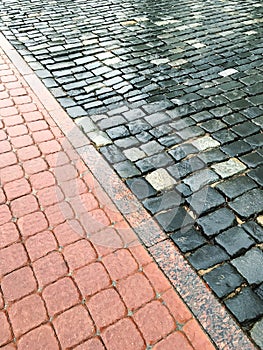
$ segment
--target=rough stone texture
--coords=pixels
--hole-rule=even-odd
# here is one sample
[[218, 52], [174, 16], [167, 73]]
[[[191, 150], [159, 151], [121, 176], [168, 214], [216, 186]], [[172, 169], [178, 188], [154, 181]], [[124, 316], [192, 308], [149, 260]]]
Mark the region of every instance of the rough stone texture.
[[167, 212], [158, 214], [155, 217], [163, 229], [167, 232], [169, 232], [177, 230], [194, 222], [193, 218], [188, 214], [184, 208], [180, 207], [179, 208], [168, 210]]
[[244, 256], [239, 257], [235, 259], [231, 262], [236, 268], [246, 279], [250, 284], [260, 284], [263, 280], [263, 271], [262, 267], [263, 263], [263, 255], [262, 251], [258, 248], [253, 248], [247, 252]]
[[212, 166], [212, 167], [216, 172], [219, 175], [223, 178], [226, 178], [239, 173], [246, 169], [246, 166], [237, 159], [233, 158], [232, 158], [228, 160], [228, 161], [220, 163], [217, 164]]
[[232, 266], [227, 263], [216, 268], [204, 275], [204, 279], [220, 298], [225, 296], [231, 293], [232, 292], [244, 282], [244, 279], [237, 272]]
[[247, 322], [257, 318], [263, 314], [263, 306], [262, 302], [256, 294], [248, 287], [246, 287], [236, 296], [232, 298], [225, 301], [226, 305], [238, 320], [239, 322], [243, 323], [247, 323]]
[[235, 199], [234, 201], [229, 203], [229, 205], [236, 213], [242, 217], [247, 218], [254, 214], [259, 213], [262, 209], [262, 205], [263, 191], [259, 189], [252, 189], [252, 190]]
[[198, 270], [202, 269], [206, 269], [228, 259], [228, 255], [226, 254], [224, 250], [217, 246], [210, 245], [206, 245], [198, 249], [192, 254], [190, 255], [189, 260], [194, 267]]
[[231, 226], [232, 226], [235, 221], [235, 217], [233, 213], [229, 210], [226, 208], [221, 208], [205, 216], [198, 219], [197, 222], [202, 228], [205, 234], [210, 237], [211, 236], [215, 235]]
[[263, 331], [263, 319], [262, 319], [256, 323], [253, 327], [250, 332], [252, 337], [260, 348], [263, 348], [262, 329]]
[[151, 173], [146, 176], [146, 180], [158, 191], [161, 191], [168, 190], [174, 187], [174, 186], [176, 182], [175, 181], [169, 174], [165, 169], [159, 169]]

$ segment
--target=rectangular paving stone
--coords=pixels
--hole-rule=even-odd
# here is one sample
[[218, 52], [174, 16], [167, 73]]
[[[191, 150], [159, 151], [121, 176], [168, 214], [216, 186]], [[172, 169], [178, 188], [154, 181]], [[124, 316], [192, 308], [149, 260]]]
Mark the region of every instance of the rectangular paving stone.
[[185, 253], [193, 250], [205, 244], [206, 243], [206, 239], [200, 234], [200, 232], [193, 228], [184, 228], [172, 234], [170, 237], [174, 243], [178, 246], [183, 253]]
[[158, 191], [163, 191], [168, 190], [173, 188], [176, 183], [176, 182], [169, 174], [166, 169], [160, 168], [151, 173], [147, 175], [146, 176], [146, 180]]
[[180, 206], [183, 200], [181, 195], [179, 192], [175, 191], [168, 191], [159, 196], [151, 198], [149, 198], [143, 201], [144, 206], [153, 214], [155, 214], [158, 212]]
[[229, 198], [232, 199], [239, 196], [244, 193], [256, 187], [256, 183], [253, 180], [246, 176], [241, 176], [234, 178], [229, 180], [223, 181], [216, 185], [217, 190], [218, 189], [225, 195]]
[[253, 170], [248, 172], [248, 176], [254, 180], [260, 185], [263, 186], [263, 165], [258, 166], [255, 170]]
[[158, 222], [164, 230], [166, 232], [170, 232], [178, 230], [184, 227], [194, 223], [193, 219], [182, 206], [178, 208], [169, 210], [166, 212], [155, 215], [155, 217]]
[[237, 272], [233, 266], [227, 263], [224, 263], [224, 264], [216, 268], [209, 272], [204, 275], [204, 279], [215, 293], [220, 298], [224, 297], [232, 292], [238, 287], [245, 281], [243, 277], [239, 274]]
[[205, 169], [196, 172], [183, 180], [184, 183], [190, 187], [190, 188], [193, 192], [198, 190], [204, 186], [215, 182], [220, 179], [216, 173], [209, 169]]
[[198, 270], [208, 269], [209, 268], [215, 265], [224, 261], [228, 260], [229, 258], [228, 254], [221, 248], [218, 246], [213, 245], [209, 245], [207, 244], [198, 249], [193, 253], [189, 256], [189, 260], [192, 265]]
[[256, 241], [260, 243], [263, 242], [263, 228], [259, 225], [253, 221], [248, 221], [242, 225], [242, 229], [243, 227]]
[[249, 191], [233, 200], [233, 201], [229, 203], [230, 208], [231, 208], [239, 215], [243, 218], [247, 218], [253, 215], [262, 211], [263, 190], [257, 188]]
[[246, 168], [246, 166], [236, 158], [232, 158], [227, 161], [219, 163], [216, 164], [211, 166], [215, 171], [218, 175], [220, 175], [223, 179], [234, 175], [244, 171]]
[[197, 223], [200, 225], [204, 232], [206, 236], [210, 237], [215, 235], [228, 228], [233, 225], [235, 221], [235, 217], [233, 213], [229, 209], [225, 208], [221, 208], [209, 214], [198, 219], [197, 218]]
[[252, 248], [243, 256], [241, 256], [231, 261], [231, 264], [236, 267], [236, 268], [241, 274], [248, 282], [250, 284], [259, 284], [263, 282], [263, 268], [262, 270], [263, 262], [263, 252], [258, 248]]

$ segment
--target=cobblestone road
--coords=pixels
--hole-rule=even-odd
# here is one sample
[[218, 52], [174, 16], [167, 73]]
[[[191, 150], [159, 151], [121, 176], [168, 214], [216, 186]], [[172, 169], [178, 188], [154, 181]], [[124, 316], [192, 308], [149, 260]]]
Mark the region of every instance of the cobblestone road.
[[262, 3], [258, 1], [158, 1], [122, 1], [33, 1], [2, 1], [0, 7], [3, 33], [18, 50], [69, 114], [83, 129], [108, 161], [184, 254], [199, 273], [242, 325], [249, 330], [257, 343], [262, 346], [262, 329], [263, 300], [262, 246], [263, 240], [262, 193], [263, 175], [262, 128], [263, 117], [262, 26]]

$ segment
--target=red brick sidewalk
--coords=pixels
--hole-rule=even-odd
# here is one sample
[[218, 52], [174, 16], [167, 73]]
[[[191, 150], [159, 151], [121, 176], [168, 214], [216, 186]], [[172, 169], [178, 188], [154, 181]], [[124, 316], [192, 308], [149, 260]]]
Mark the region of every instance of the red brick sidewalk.
[[1, 349], [38, 350], [74, 349], [83, 350], [135, 350], [146, 349], [149, 344], [154, 350], [194, 349], [202, 350], [215, 349], [212, 344], [185, 304], [181, 300], [114, 205], [30, 88], [1, 50], [0, 55], [0, 178], [1, 182], [0, 197], [0, 345]]

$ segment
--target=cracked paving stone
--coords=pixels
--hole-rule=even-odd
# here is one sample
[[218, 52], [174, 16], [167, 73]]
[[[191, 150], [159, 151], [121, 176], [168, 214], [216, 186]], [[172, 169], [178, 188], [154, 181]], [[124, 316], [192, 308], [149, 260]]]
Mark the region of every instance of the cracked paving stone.
[[257, 344], [260, 348], [263, 348], [263, 340], [262, 336], [263, 324], [263, 319], [262, 319], [256, 323], [251, 330], [250, 333], [253, 339]]
[[247, 251], [245, 255], [239, 257], [231, 261], [231, 264], [235, 266], [235, 267], [243, 277], [247, 280], [249, 284], [259, 284], [263, 282], [263, 268], [262, 270], [263, 262], [263, 252], [258, 248], [253, 248], [248, 251]]
[[259, 225], [253, 221], [249, 221], [245, 223], [241, 226], [259, 243], [263, 241], [263, 228]]
[[250, 248], [256, 242], [240, 227], [236, 226], [218, 235], [215, 239], [215, 241], [223, 247], [231, 257], [232, 256], [238, 255]]
[[165, 231], [166, 232], [170, 232], [178, 230], [182, 228], [183, 227], [193, 224], [194, 222], [193, 218], [191, 217], [183, 207], [177, 207], [179, 208], [169, 210], [166, 212], [155, 215], [155, 217], [158, 222]]
[[245, 281], [241, 275], [237, 273], [237, 272], [234, 267], [227, 263], [224, 264], [214, 269], [203, 276], [204, 279], [215, 293], [220, 298], [224, 297], [232, 292], [238, 287]]
[[257, 186], [255, 182], [247, 176], [242, 176], [242, 175], [232, 179], [224, 181], [223, 181], [216, 185], [216, 188], [220, 190], [226, 196], [231, 199], [235, 198], [252, 189], [256, 187]]
[[249, 172], [248, 171], [248, 176], [254, 180], [260, 185], [263, 186], [263, 165], [260, 166], [256, 168], [256, 169]]
[[215, 235], [228, 228], [233, 225], [235, 221], [235, 217], [233, 213], [229, 209], [225, 208], [221, 208], [209, 214], [198, 219], [197, 222], [201, 227], [203, 230], [206, 236], [210, 237]]
[[225, 203], [225, 200], [223, 196], [217, 191], [213, 188], [209, 187], [206, 187], [196, 192], [187, 198], [187, 201], [191, 208], [198, 215], [203, 214]]
[[150, 197], [154, 195], [156, 195], [157, 191], [143, 178], [134, 178], [126, 180], [126, 183], [130, 189], [135, 195], [136, 197], [140, 199], [144, 199]]
[[206, 242], [205, 238], [195, 229], [193, 228], [189, 229], [185, 228], [172, 234], [170, 237], [173, 241], [180, 249], [183, 253], [185, 253], [195, 249], [205, 244]]
[[230, 208], [232, 209], [239, 215], [243, 218], [247, 218], [262, 211], [263, 195], [263, 190], [257, 188], [249, 191], [233, 200], [233, 201], [229, 203]]
[[127, 178], [137, 176], [142, 174], [140, 172], [132, 162], [128, 160], [113, 165], [114, 169], [116, 170], [120, 177], [125, 178]]
[[228, 254], [221, 248], [217, 246], [211, 245], [204, 245], [189, 256], [189, 260], [192, 265], [198, 270], [204, 270], [224, 261], [228, 260], [229, 258]]
[[147, 199], [143, 201], [143, 203], [147, 210], [149, 210], [152, 214], [156, 214], [158, 212], [173, 208], [173, 207], [177, 207], [181, 205], [183, 201], [182, 196], [176, 191], [169, 191], [157, 197], [151, 198], [147, 198]]
[[230, 177], [244, 171], [246, 168], [246, 166], [236, 158], [232, 158], [227, 161], [216, 164], [215, 164], [211, 166], [214, 171], [224, 179], [225, 178]]
[[151, 173], [146, 176], [146, 180], [158, 191], [163, 191], [168, 190], [173, 188], [176, 183], [176, 182], [169, 174], [165, 169], [161, 168], [160, 168]]
[[183, 182], [190, 187], [190, 189], [194, 192], [202, 188], [203, 186], [211, 184], [215, 182], [220, 179], [216, 173], [209, 169], [204, 169], [194, 173], [194, 174], [184, 179]]
[[253, 292], [251, 288], [246, 287], [237, 295], [232, 298], [225, 301], [225, 303], [228, 308], [234, 315], [240, 323], [244, 323], [245, 324], [252, 320], [259, 318], [263, 313], [263, 304], [260, 298]]

